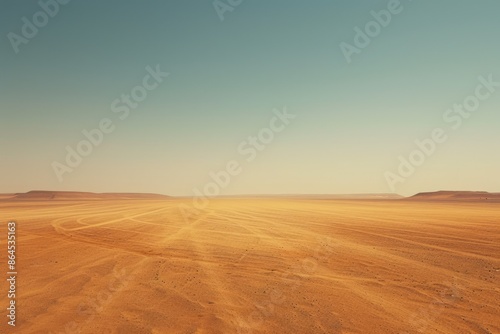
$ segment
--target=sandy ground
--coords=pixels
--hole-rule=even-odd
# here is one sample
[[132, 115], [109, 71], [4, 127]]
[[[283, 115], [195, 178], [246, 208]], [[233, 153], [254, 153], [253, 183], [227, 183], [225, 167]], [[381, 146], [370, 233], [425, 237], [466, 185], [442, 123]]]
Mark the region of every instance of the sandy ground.
[[[6, 272], [6, 221], [15, 220], [18, 225], [18, 250], [17, 325], [14, 329], [8, 326], [6, 316], [1, 316], [0, 333], [298, 333], [500, 333], [500, 258], [500, 204], [491, 203], [412, 202], [392, 200], [214, 199], [205, 209], [194, 212], [188, 209], [190, 200], [166, 200], [48, 201], [0, 201], [2, 271]], [[6, 315], [8, 283], [0, 283], [0, 305]]]

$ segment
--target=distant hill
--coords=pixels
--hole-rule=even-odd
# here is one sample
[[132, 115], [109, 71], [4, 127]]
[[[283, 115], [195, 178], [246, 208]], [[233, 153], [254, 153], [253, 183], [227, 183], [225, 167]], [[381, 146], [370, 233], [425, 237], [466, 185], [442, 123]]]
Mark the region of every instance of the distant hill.
[[473, 191], [439, 191], [435, 192], [425, 192], [417, 194], [406, 199], [413, 200], [419, 200], [438, 201], [440, 200], [449, 201], [500, 201], [500, 193], [492, 193], [480, 191], [475, 192]]
[[97, 200], [130, 199], [167, 199], [171, 197], [165, 195], [142, 193], [102, 193], [80, 192], [52, 191], [44, 191], [37, 190], [24, 193], [13, 194], [4, 196], [0, 195], [0, 199], [21, 200]]
[[405, 198], [402, 196], [397, 194], [387, 193], [380, 193], [378, 194], [343, 194], [321, 195], [306, 195], [303, 197], [314, 199], [400, 199]]
[[[397, 194], [355, 194], [313, 195], [258, 195], [220, 196], [230, 198], [234, 197], [249, 198], [288, 198], [305, 199], [328, 200], [394, 200], [431, 201], [485, 201], [500, 202], [500, 193], [492, 193], [481, 191], [439, 191], [435, 192], [422, 192], [410, 197], [404, 197]], [[0, 200], [19, 200], [32, 201], [55, 200], [109, 200], [142, 199], [171, 199], [172, 197], [166, 195], [146, 193], [99, 193], [83, 192], [51, 191], [35, 190], [24, 193], [8, 194], [0, 194]]]
[[317, 199], [321, 200], [344, 199], [348, 200], [355, 199], [401, 199], [405, 197], [397, 194], [387, 193], [381, 193], [379, 194], [277, 194], [273, 195], [265, 194], [240, 195], [236, 195], [218, 196], [224, 198], [282, 198], [305, 199]]

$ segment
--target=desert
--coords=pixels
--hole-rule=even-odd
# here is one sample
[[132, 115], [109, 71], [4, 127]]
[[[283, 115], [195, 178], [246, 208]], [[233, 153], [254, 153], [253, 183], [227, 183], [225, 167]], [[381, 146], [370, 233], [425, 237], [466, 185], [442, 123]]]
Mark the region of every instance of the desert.
[[500, 334], [500, 156], [497, 149], [500, 142], [500, 42], [500, 1], [349, 1], [254, 1], [232, 0], [186, 1], [93, 1], [41, 0], [33, 1], [3, 1], [0, 12], [2, 92], [0, 110], [0, 276], [0, 334]]
[[[419, 200], [372, 197], [352, 199], [311, 197], [244, 197], [212, 198], [208, 207], [187, 212], [179, 208], [192, 207], [192, 199], [150, 195], [35, 192], [30, 194], [12, 194], [0, 200], [3, 227], [9, 220], [17, 223], [17, 258], [16, 333], [362, 333], [499, 333], [500, 291], [498, 280], [500, 269], [500, 206], [495, 202], [484, 200], [457, 200], [440, 200], [442, 194], [419, 195]], [[1, 293], [0, 303], [7, 308], [7, 294]], [[8, 326], [4, 316], [0, 329], [5, 333]], [[7, 292], [9, 283], [4, 280], [0, 288]], [[2, 253], [2, 264], [6, 259], [5, 249]]]

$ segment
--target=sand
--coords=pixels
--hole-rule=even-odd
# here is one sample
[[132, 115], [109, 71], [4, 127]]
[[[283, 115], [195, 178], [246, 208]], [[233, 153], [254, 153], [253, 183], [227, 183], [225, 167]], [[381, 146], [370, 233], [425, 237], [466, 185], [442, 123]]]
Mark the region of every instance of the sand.
[[[0, 201], [1, 233], [6, 238], [6, 221], [15, 220], [18, 225], [18, 270], [17, 325], [14, 329], [8, 326], [5, 314], [0, 324], [1, 333], [300, 333], [500, 333], [500, 285], [500, 204], [488, 202], [430, 202], [395, 200], [328, 200], [267, 198], [263, 199], [212, 199], [209, 206], [196, 212], [185, 211], [192, 204], [189, 199], [87, 201], [83, 200], [19, 201], [4, 199]], [[6, 315], [8, 285], [4, 281], [0, 285], [0, 304]], [[1, 249], [0, 258], [5, 273], [6, 250]], [[5, 239], [1, 239], [1, 247], [5, 248]]]

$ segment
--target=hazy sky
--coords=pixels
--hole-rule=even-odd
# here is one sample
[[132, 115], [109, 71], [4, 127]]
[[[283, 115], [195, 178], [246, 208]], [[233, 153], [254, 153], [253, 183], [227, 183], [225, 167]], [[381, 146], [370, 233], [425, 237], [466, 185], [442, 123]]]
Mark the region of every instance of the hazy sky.
[[[245, 0], [219, 16], [211, 1], [70, 1], [44, 23], [40, 3], [2, 0], [0, 14], [1, 51], [0, 122], [0, 192], [22, 192], [34, 189], [69, 190], [103, 192], [152, 192], [175, 195], [193, 195], [193, 188], [201, 189], [211, 180], [210, 173], [225, 169], [229, 160], [240, 162], [241, 174], [234, 176], [220, 194], [345, 193], [391, 192], [385, 172], [397, 173], [400, 155], [407, 158], [417, 147], [414, 141], [429, 137], [434, 128], [442, 128], [448, 137], [414, 173], [395, 186], [395, 192], [407, 195], [422, 191], [449, 189], [500, 191], [500, 128], [500, 87], [456, 129], [442, 119], [447, 110], [476, 92], [480, 76], [500, 81], [499, 0], [464, 1], [402, 1], [389, 23], [377, 34], [347, 62], [340, 45], [343, 41], [355, 47], [355, 27], [361, 28], [374, 19], [370, 11], [386, 10], [390, 1], [351, 1]], [[66, 166], [67, 145], [75, 149], [85, 137], [81, 131], [95, 129], [104, 118], [110, 119], [115, 129], [71, 172], [64, 173], [61, 183], [54, 170], [54, 160]], [[123, 121], [112, 103], [143, 83], [143, 78], [158, 65], [168, 75]], [[251, 160], [237, 148], [249, 149], [243, 141], [270, 125], [276, 108], [297, 116]], [[14, 44], [11, 32], [21, 37], [32, 32], [22, 26], [37, 19], [40, 26], [36, 35]]]

